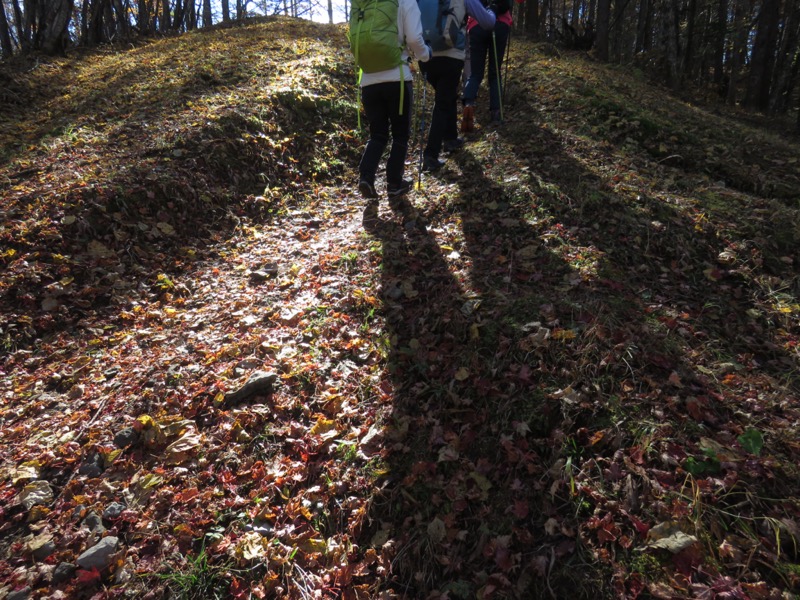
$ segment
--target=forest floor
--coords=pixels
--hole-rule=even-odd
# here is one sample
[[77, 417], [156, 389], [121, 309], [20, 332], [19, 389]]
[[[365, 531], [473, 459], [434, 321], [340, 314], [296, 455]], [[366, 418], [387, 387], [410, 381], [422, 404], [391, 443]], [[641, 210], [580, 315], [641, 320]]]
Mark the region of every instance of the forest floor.
[[[477, 129], [437, 176], [423, 175], [406, 200], [367, 216], [353, 184], [364, 136], [357, 130], [354, 76], [343, 28], [279, 19], [54, 59], [33, 58], [0, 65], [0, 345], [0, 595], [9, 598], [753, 598], [789, 598], [800, 592], [800, 346], [800, 142], [716, 101], [691, 102], [650, 83], [635, 67], [612, 66], [515, 36], [512, 43], [502, 126], [479, 114]], [[431, 97], [416, 80], [415, 143], [406, 173], [415, 177], [420, 121], [429, 118]]]

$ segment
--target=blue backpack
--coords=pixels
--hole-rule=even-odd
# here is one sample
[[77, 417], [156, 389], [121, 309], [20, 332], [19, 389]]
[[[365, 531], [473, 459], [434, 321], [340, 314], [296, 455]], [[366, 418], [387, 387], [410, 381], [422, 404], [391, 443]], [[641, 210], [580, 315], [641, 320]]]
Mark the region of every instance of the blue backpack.
[[[464, 27], [466, 18], [462, 0], [417, 0], [419, 6], [424, 39], [431, 47], [434, 52], [454, 49], [465, 49], [466, 36]], [[455, 4], [460, 4], [460, 12], [455, 9]]]

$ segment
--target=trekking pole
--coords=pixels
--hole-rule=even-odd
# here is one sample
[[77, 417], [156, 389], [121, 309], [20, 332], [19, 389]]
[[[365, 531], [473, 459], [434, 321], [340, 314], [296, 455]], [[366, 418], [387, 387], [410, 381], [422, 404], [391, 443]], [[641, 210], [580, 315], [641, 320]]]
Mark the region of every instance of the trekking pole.
[[420, 71], [419, 79], [420, 77], [422, 88], [422, 101], [420, 105], [420, 128], [418, 172], [417, 190], [422, 190], [422, 177], [423, 157], [425, 133], [425, 118], [424, 120], [426, 109], [426, 94], [427, 88], [424, 74]]
[[[501, 106], [505, 104], [505, 96], [508, 79], [508, 73], [510, 52], [510, 48], [512, 36], [512, 29], [510, 26], [507, 40], [506, 45], [505, 70], [505, 74], [503, 78], [502, 83]], [[512, 4], [512, 15], [513, 13], [513, 2]]]
[[498, 94], [500, 102], [500, 118], [501, 122], [504, 120], [502, 91], [498, 57], [497, 51], [496, 36], [495, 32], [493, 30], [492, 32], [493, 50], [496, 74], [498, 89]]

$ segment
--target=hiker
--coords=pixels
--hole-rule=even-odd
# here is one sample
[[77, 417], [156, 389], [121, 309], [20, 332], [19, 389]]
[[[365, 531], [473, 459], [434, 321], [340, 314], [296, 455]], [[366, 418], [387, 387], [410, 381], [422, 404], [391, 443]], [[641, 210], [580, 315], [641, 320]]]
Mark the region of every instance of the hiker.
[[387, 195], [391, 200], [406, 195], [413, 183], [403, 178], [410, 134], [412, 97], [412, 75], [409, 65], [409, 51], [422, 62], [428, 62], [432, 51], [423, 39], [419, 8], [415, 0], [400, 0], [397, 4], [397, 40], [401, 50], [401, 64], [386, 70], [371, 72], [363, 72], [360, 81], [362, 101], [369, 129], [369, 137], [359, 165], [359, 191], [365, 198], [374, 199], [378, 197], [375, 185], [375, 177], [384, 151], [391, 136], [392, 143], [386, 166]]
[[511, 4], [509, 0], [496, 0], [488, 7], [497, 15], [494, 30], [487, 30], [474, 18], [470, 17], [466, 25], [469, 39], [470, 74], [465, 86], [463, 96], [462, 132], [471, 132], [474, 127], [474, 107], [479, 87], [483, 79], [487, 58], [489, 63], [488, 81], [490, 96], [489, 106], [492, 123], [499, 123], [503, 120], [500, 75], [502, 63], [512, 24]]
[[[459, 149], [464, 143], [463, 138], [458, 138], [458, 91], [464, 65], [466, 36], [465, 19], [467, 15], [479, 22], [481, 27], [491, 31], [495, 24], [495, 14], [484, 7], [479, 0], [451, 0], [445, 11], [457, 28], [457, 32], [452, 32], [446, 45], [453, 45], [439, 51], [440, 44], [433, 44], [433, 57], [426, 63], [420, 63], [420, 69], [426, 80], [434, 88], [435, 96], [428, 138], [423, 153], [422, 172], [436, 172], [445, 164], [439, 159], [440, 151], [450, 153]], [[421, 8], [430, 1], [437, 8], [440, 4], [440, 0], [419, 0]], [[436, 29], [433, 25], [429, 28], [423, 23], [424, 29]], [[449, 27], [445, 23], [442, 28], [447, 31]], [[423, 21], [426, 13], [423, 7]], [[432, 14], [438, 13], [435, 7]]]

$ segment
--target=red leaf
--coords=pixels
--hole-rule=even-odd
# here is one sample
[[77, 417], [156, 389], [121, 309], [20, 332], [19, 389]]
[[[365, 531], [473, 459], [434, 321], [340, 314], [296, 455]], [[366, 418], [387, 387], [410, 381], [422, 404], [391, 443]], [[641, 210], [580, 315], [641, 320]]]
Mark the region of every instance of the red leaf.
[[527, 500], [517, 500], [514, 502], [513, 513], [517, 518], [523, 519], [527, 517], [529, 513], [529, 508]]
[[101, 574], [97, 568], [92, 568], [87, 570], [82, 569], [77, 572], [77, 579], [79, 584], [84, 585], [90, 585], [97, 582], [101, 579]]
[[704, 421], [704, 412], [703, 407], [701, 403], [697, 398], [691, 397], [686, 399], [686, 408], [691, 417], [697, 421]]

